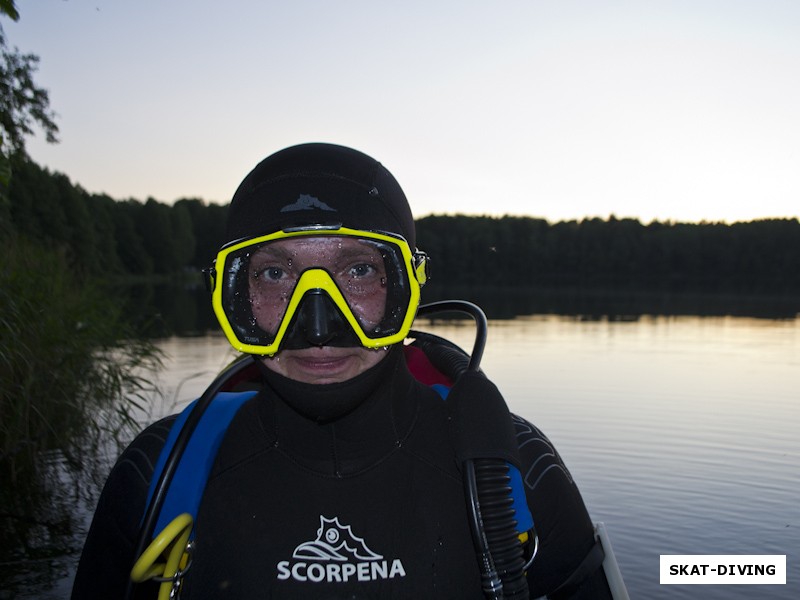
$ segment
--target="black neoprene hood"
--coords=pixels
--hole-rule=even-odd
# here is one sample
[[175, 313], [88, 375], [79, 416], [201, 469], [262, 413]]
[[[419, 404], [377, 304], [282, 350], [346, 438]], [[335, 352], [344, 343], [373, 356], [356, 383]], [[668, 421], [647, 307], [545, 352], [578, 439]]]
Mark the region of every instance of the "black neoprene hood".
[[407, 240], [413, 251], [416, 243], [413, 217], [404, 192], [392, 174], [376, 160], [354, 149], [330, 144], [312, 143], [289, 147], [271, 155], [258, 164], [239, 185], [230, 205], [226, 235], [229, 242], [265, 235], [282, 229], [312, 225], [340, 225], [354, 229], [385, 231], [401, 235]]

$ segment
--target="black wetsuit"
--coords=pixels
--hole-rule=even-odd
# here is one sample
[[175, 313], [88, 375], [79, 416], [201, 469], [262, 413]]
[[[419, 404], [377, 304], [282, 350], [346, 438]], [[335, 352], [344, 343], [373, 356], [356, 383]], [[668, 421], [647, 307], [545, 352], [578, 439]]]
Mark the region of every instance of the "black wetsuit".
[[[451, 444], [448, 403], [411, 376], [400, 351], [392, 351], [381, 363], [349, 382], [324, 386], [311, 386], [293, 382], [264, 369], [265, 388], [241, 408], [230, 425], [213, 466], [196, 522], [194, 562], [184, 581], [183, 598], [290, 598], [294, 599], [419, 598], [482, 599], [479, 574], [469, 527], [461, 473]], [[76, 576], [73, 598], [121, 598], [125, 589], [137, 532], [155, 459], [169, 430], [171, 418], [151, 426], [139, 435], [116, 463], [101, 497]], [[528, 422], [515, 418], [527, 496], [540, 538], [540, 551], [528, 574], [532, 598], [552, 592], [574, 572], [594, 543], [590, 519], [569, 473], [548, 440]], [[601, 599], [609, 596], [601, 569], [566, 597]], [[146, 586], [138, 586], [139, 598]]]

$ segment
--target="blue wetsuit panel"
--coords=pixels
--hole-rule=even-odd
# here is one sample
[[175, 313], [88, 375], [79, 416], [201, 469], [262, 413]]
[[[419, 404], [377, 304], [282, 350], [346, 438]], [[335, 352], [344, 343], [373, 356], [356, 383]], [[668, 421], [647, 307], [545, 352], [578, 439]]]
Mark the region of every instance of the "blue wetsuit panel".
[[[199, 505], [213, 464], [222, 440], [231, 421], [243, 403], [256, 395], [256, 391], [236, 393], [224, 392], [218, 394], [207, 408], [190, 439], [171, 482], [154, 531], [154, 536], [161, 532], [177, 515], [188, 512], [196, 520]], [[148, 506], [155, 492], [155, 487], [169, 455], [182, 428], [197, 401], [195, 400], [181, 412], [172, 427], [156, 464], [148, 493]]]

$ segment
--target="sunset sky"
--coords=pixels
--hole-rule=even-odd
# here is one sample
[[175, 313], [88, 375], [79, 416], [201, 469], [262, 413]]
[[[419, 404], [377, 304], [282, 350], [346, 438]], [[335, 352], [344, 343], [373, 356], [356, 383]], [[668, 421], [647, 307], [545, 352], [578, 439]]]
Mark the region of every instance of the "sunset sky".
[[28, 141], [28, 152], [37, 163], [64, 174], [90, 192], [167, 202], [186, 196], [227, 203], [242, 177], [263, 157], [285, 146], [308, 141], [328, 141], [356, 147], [383, 162], [401, 182], [417, 216], [446, 213], [531, 215], [555, 221], [593, 216], [688, 221], [731, 221], [800, 215], [800, 2], [772, 0], [553, 1], [295, 1], [17, 0], [20, 21], [1, 20], [9, 46], [41, 56], [37, 82], [48, 90], [60, 130], [60, 144], [49, 146], [39, 137]]

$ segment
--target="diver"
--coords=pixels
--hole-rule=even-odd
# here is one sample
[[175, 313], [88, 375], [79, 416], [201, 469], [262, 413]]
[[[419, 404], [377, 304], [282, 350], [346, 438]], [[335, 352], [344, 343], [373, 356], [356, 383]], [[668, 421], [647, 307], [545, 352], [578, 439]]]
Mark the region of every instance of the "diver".
[[547, 438], [531, 423], [508, 412], [501, 395], [470, 356], [439, 337], [415, 333], [411, 327], [420, 307], [420, 291], [430, 272], [429, 258], [416, 247], [415, 222], [401, 186], [381, 163], [354, 149], [328, 144], [304, 144], [279, 151], [260, 162], [240, 184], [229, 206], [226, 241], [207, 273], [214, 310], [230, 343], [244, 355], [189, 409], [148, 426], [119, 457], [102, 491], [76, 573], [72, 598], [343, 598], [565, 598], [601, 600], [612, 596], [603, 566], [604, 553], [574, 480]]

